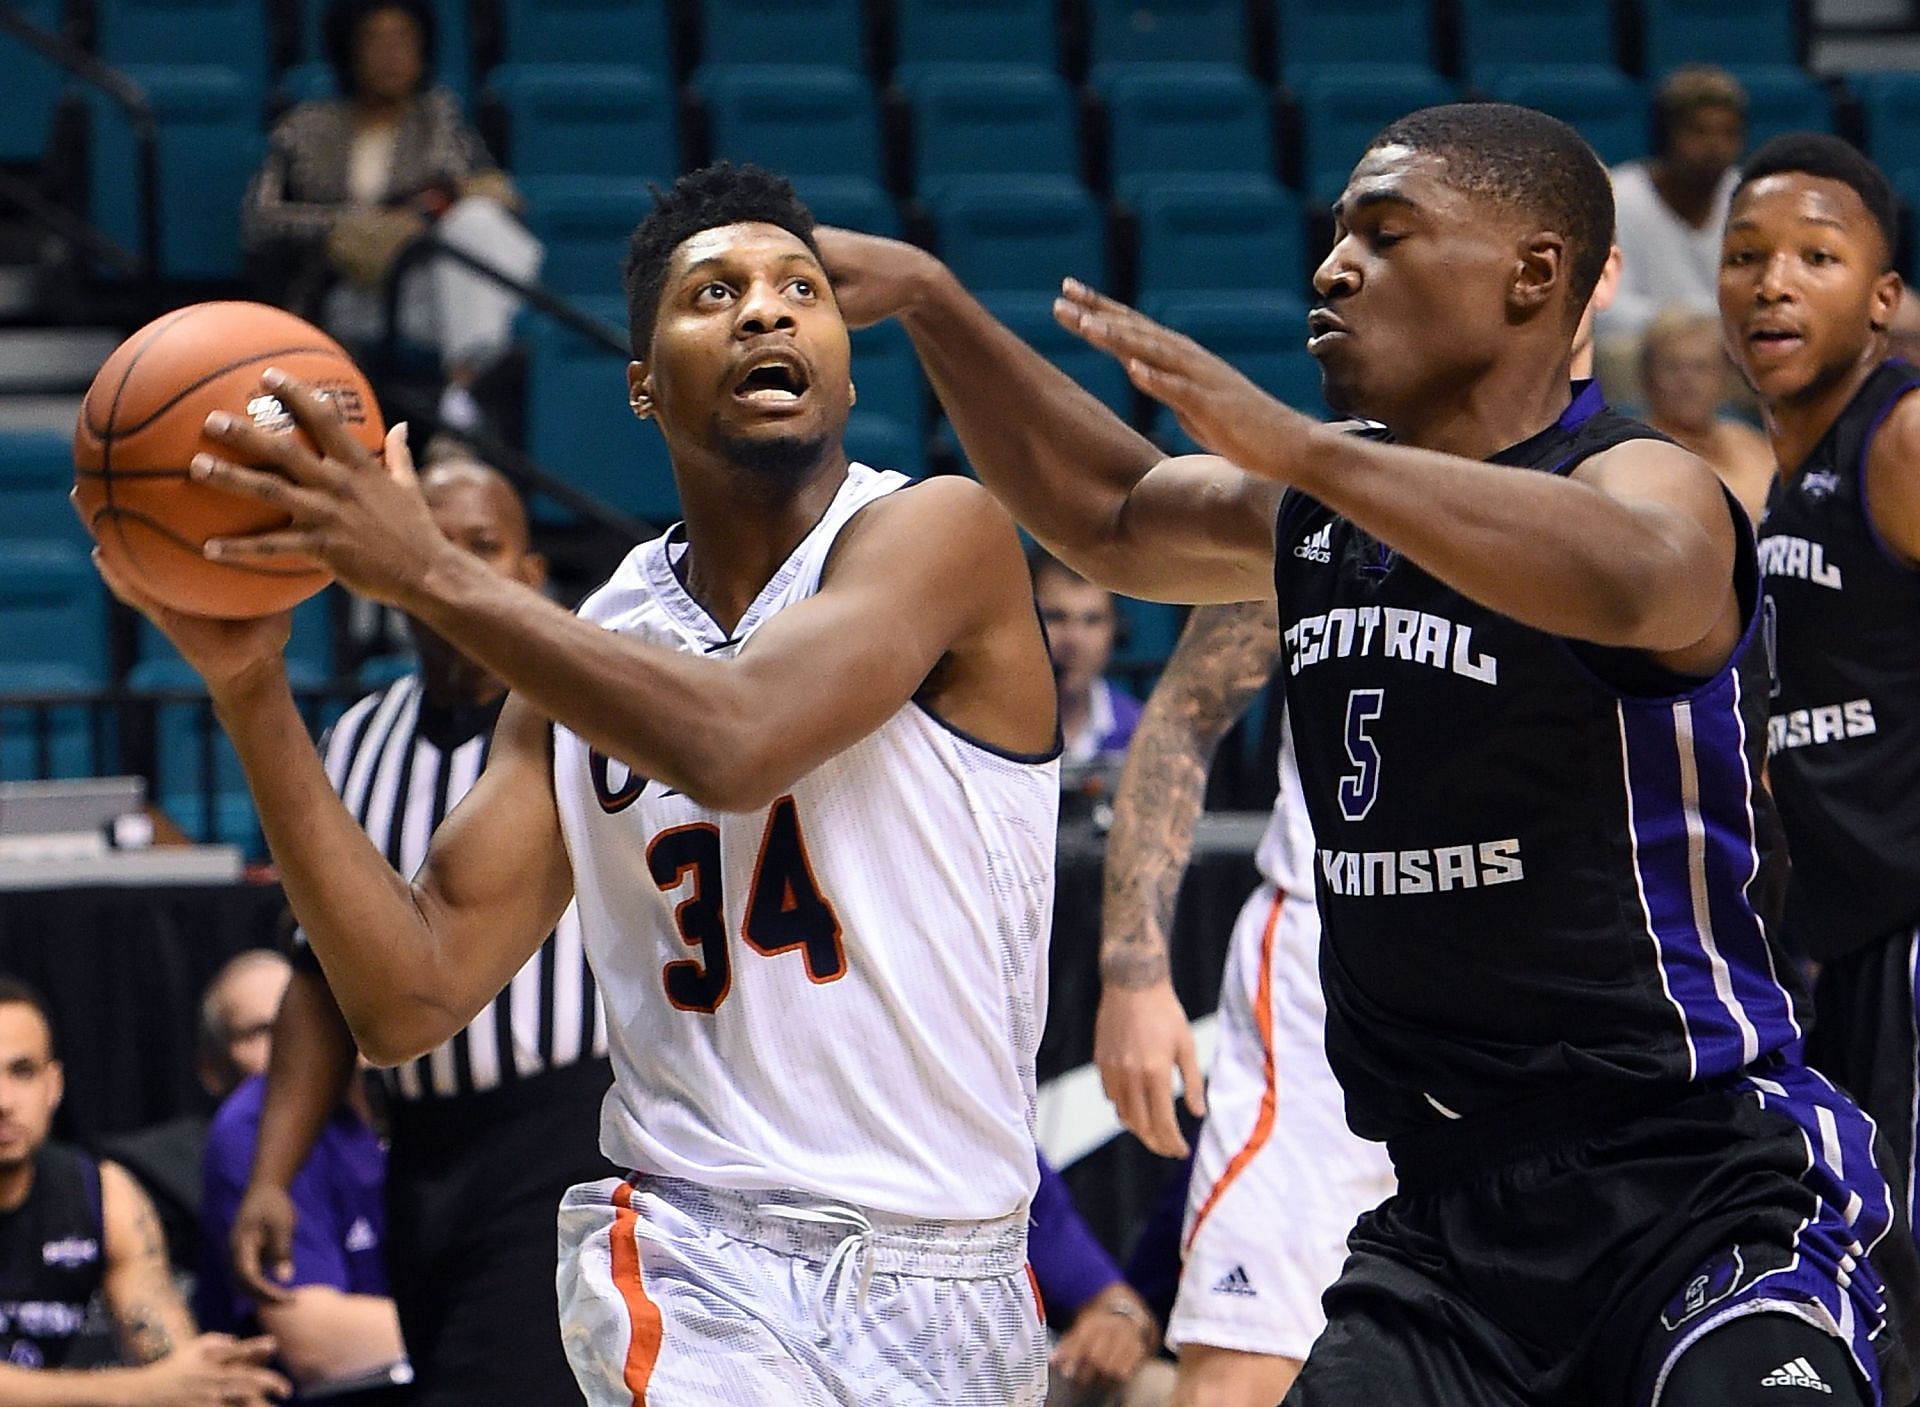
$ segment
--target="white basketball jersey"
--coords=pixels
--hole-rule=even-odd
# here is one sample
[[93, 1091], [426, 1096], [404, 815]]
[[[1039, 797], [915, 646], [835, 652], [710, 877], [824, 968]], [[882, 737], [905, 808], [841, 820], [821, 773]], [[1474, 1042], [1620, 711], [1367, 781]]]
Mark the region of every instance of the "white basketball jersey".
[[[554, 783], [587, 946], [605, 1003], [615, 1082], [603, 1109], [602, 1149], [619, 1166], [737, 1190], [794, 1189], [888, 1213], [944, 1221], [1006, 1216], [1027, 1204], [1037, 1180], [1033, 1136], [1036, 1049], [1044, 1020], [1059, 787], [1057, 755], [1011, 756], [976, 742], [911, 702], [877, 730], [794, 783], [789, 793], [756, 813], [718, 813], [594, 753], [568, 729], [555, 728]], [[831, 506], [727, 635], [685, 591], [673, 567], [685, 544], [678, 528], [636, 549], [579, 613], [607, 629], [685, 652], [726, 659], [748, 648], [761, 625], [814, 593], [839, 531], [858, 510], [909, 481], [854, 464]]]
[[1282, 891], [1312, 901], [1315, 894], [1314, 865], [1315, 843], [1304, 799], [1289, 716], [1283, 718], [1278, 757], [1279, 787], [1270, 819], [1256, 852], [1256, 865], [1261, 875]]

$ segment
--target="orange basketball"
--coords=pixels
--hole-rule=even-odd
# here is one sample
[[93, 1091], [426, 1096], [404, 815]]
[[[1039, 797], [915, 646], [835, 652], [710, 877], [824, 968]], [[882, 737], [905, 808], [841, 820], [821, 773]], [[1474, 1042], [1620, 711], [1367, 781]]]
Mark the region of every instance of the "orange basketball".
[[198, 451], [230, 457], [228, 449], [203, 435], [205, 418], [214, 410], [302, 436], [278, 401], [260, 390], [259, 376], [274, 365], [327, 397], [360, 445], [378, 454], [384, 438], [383, 419], [366, 379], [335, 340], [294, 314], [261, 304], [233, 301], [196, 304], [168, 313], [132, 334], [101, 366], [82, 403], [74, 438], [77, 500], [102, 553], [140, 588], [169, 607], [203, 617], [243, 619], [284, 611], [326, 586], [331, 576], [308, 558], [293, 556], [210, 562], [201, 552], [207, 539], [263, 532], [286, 526], [287, 516], [267, 504], [191, 480], [187, 466]]

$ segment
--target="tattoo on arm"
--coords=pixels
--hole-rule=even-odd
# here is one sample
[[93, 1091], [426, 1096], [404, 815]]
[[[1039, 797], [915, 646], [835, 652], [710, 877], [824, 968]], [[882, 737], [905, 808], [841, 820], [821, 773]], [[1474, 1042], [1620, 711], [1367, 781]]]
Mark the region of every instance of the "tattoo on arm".
[[123, 1246], [109, 1246], [110, 1276], [106, 1289], [126, 1358], [134, 1364], [144, 1365], [167, 1357], [193, 1334], [193, 1321], [172, 1280], [164, 1234], [151, 1202], [130, 1177], [116, 1169], [117, 1176], [131, 1194]]
[[142, 1302], [125, 1309], [122, 1325], [122, 1335], [126, 1355], [134, 1364], [143, 1365], [164, 1359], [172, 1353], [176, 1346], [161, 1312], [152, 1305]]
[[1136, 728], [1117, 793], [1105, 861], [1101, 971], [1104, 984], [1124, 989], [1143, 989], [1168, 978], [1167, 940], [1181, 878], [1191, 854], [1195, 826], [1203, 805], [1207, 776], [1217, 744], [1272, 675], [1279, 651], [1277, 606], [1270, 601], [1196, 608]]

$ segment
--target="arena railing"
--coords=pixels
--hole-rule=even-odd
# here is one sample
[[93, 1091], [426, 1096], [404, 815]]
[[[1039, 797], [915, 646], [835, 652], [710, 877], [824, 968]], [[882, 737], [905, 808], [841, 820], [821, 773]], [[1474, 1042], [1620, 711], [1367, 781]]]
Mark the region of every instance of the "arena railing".
[[126, 115], [134, 136], [140, 248], [131, 252], [89, 220], [46, 195], [31, 179], [0, 167], [0, 196], [61, 238], [81, 248], [102, 263], [139, 282], [147, 299], [157, 296], [162, 231], [158, 175], [158, 129], [145, 91], [125, 74], [95, 58], [61, 34], [38, 25], [10, 5], [0, 4], [0, 28], [89, 88], [97, 89]]

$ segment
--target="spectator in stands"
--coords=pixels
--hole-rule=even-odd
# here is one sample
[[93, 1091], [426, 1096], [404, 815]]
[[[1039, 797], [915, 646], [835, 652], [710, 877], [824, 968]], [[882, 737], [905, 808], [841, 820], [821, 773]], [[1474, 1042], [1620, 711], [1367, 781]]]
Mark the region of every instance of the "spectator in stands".
[[[64, 1089], [46, 1004], [29, 987], [0, 977], [0, 1401], [44, 1407], [78, 1407], [103, 1401], [190, 1407], [257, 1407], [288, 1392], [287, 1383], [264, 1365], [275, 1347], [270, 1337], [241, 1341], [223, 1334], [199, 1334], [170, 1277], [157, 1218], [139, 1185], [120, 1167], [47, 1140]], [[66, 1367], [95, 1293], [101, 1293], [118, 1329], [128, 1367], [89, 1371]]]
[[1161, 1323], [1083, 1222], [1060, 1175], [1041, 1157], [1039, 1161], [1041, 1179], [1030, 1209], [1029, 1259], [1051, 1326], [1066, 1326], [1051, 1354], [1048, 1403], [1056, 1407], [1162, 1407], [1171, 1401], [1175, 1377], [1172, 1365], [1156, 1356], [1161, 1344]]
[[261, 1074], [246, 1079], [223, 1103], [212, 1122], [204, 1156], [200, 1273], [194, 1304], [202, 1326], [236, 1333], [269, 1331], [277, 1342], [279, 1362], [301, 1392], [371, 1381], [406, 1381], [410, 1376], [384, 1261], [386, 1154], [374, 1127], [364, 1079], [352, 1079], [287, 1190], [297, 1212], [290, 1257], [274, 1270], [287, 1292], [284, 1298], [259, 1305], [232, 1281], [228, 1243], [254, 1160], [266, 1090], [264, 1048]]
[[270, 949], [248, 949], [227, 962], [208, 983], [200, 1003], [196, 1074], [208, 1098], [205, 1106], [159, 1124], [98, 1140], [96, 1150], [131, 1172], [152, 1200], [164, 1231], [170, 1262], [183, 1277], [196, 1271], [202, 1186], [202, 1151], [208, 1136], [210, 1111], [244, 1079], [265, 1073], [271, 1029], [291, 973], [286, 957]]
[[1093, 768], [1118, 765], [1130, 741], [1142, 709], [1141, 701], [1104, 678], [1116, 640], [1118, 616], [1112, 594], [1082, 577], [1037, 547], [1029, 559], [1036, 602], [1047, 632], [1060, 701], [1059, 720], [1064, 749], [1062, 761], [1069, 768]]
[[[371, 342], [385, 331], [384, 284], [401, 250], [426, 234], [524, 282], [536, 276], [544, 251], [513, 215], [519, 198], [446, 88], [429, 85], [436, 19], [427, 0], [334, 0], [325, 20], [326, 45], [341, 97], [297, 105], [274, 127], [267, 156], [246, 197], [243, 233], [269, 287], [284, 289], [288, 306], [313, 316], [347, 342]], [[517, 295], [450, 259], [436, 259], [408, 274], [401, 289], [400, 330], [409, 340], [437, 348], [446, 382], [440, 413], [455, 429], [469, 430], [480, 420], [471, 385], [506, 347]]]
[[1775, 474], [1775, 458], [1766, 437], [1756, 428], [1720, 414], [1727, 393], [1729, 373], [1718, 316], [1674, 309], [1660, 314], [1646, 330], [1641, 351], [1641, 378], [1646, 396], [1646, 421], [1707, 461], [1757, 522], [1762, 513]]
[[1613, 170], [1617, 240], [1625, 261], [1617, 297], [1597, 321], [1602, 374], [1615, 400], [1630, 400], [1640, 340], [1656, 316], [1669, 306], [1716, 315], [1721, 234], [1745, 139], [1747, 96], [1738, 81], [1720, 68], [1692, 64], [1675, 70], [1660, 87], [1654, 109], [1655, 153], [1651, 160], [1627, 162]]

